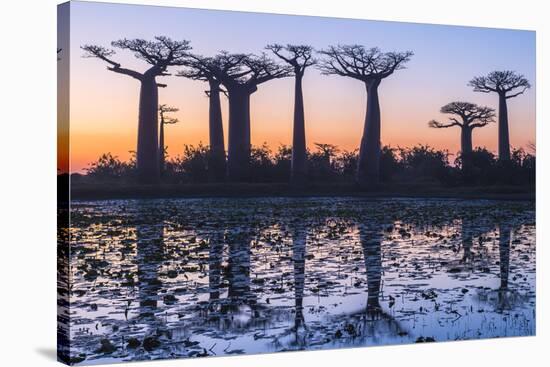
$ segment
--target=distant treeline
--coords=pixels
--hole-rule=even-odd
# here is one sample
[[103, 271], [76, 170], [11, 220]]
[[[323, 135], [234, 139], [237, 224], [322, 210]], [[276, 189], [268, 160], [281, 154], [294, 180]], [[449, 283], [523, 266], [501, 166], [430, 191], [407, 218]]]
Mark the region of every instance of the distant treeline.
[[[426, 145], [420, 145], [410, 148], [383, 146], [381, 150], [380, 165], [380, 180], [385, 183], [438, 184], [447, 186], [466, 185], [495, 185], [499, 184], [518, 185], [535, 185], [535, 175], [536, 157], [521, 149], [512, 149], [510, 161], [501, 161], [491, 152], [484, 148], [477, 148], [471, 152], [469, 167], [463, 167], [461, 155], [454, 156], [445, 150], [438, 150]], [[307, 150], [307, 178], [317, 183], [340, 182], [353, 182], [357, 168], [358, 152], [341, 150], [337, 146], [329, 144], [317, 144], [314, 151]], [[161, 179], [164, 183], [201, 183], [218, 181], [209, 166], [211, 149], [200, 142], [198, 145], [185, 145], [183, 153], [177, 157], [166, 160], [166, 168]], [[264, 183], [289, 182], [291, 170], [292, 148], [282, 144], [274, 151], [264, 144], [252, 147], [250, 160], [251, 182]], [[88, 174], [79, 179], [94, 181], [134, 181], [136, 177], [135, 153], [127, 163], [109, 153], [105, 153], [86, 170]]]

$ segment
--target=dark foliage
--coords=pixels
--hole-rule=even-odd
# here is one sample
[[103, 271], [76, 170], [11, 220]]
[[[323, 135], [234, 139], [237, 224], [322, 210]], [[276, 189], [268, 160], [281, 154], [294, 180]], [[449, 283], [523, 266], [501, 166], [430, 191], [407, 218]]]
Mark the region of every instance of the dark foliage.
[[512, 149], [511, 155], [511, 159], [507, 161], [498, 160], [496, 155], [484, 148], [477, 148], [471, 153], [470, 160], [470, 166], [466, 169], [462, 169], [462, 158], [460, 154], [455, 161], [455, 165], [459, 173], [460, 183], [470, 185], [491, 185], [502, 184], [515, 185], [526, 184], [535, 185], [536, 156], [527, 153], [522, 149]]
[[129, 178], [134, 175], [135, 165], [135, 160], [134, 156], [129, 162], [122, 162], [117, 156], [113, 156], [109, 151], [108, 153], [101, 155], [98, 160], [90, 164], [90, 167], [86, 169], [89, 177], [99, 180], [114, 179]]
[[[534, 185], [536, 160], [535, 156], [526, 152], [522, 149], [513, 149], [510, 162], [499, 161], [496, 155], [484, 148], [476, 148], [470, 155], [471, 164], [466, 170], [462, 166], [462, 157], [460, 153], [450, 164], [450, 154], [446, 151], [438, 150], [422, 144], [411, 148], [395, 148], [383, 145], [381, 152], [380, 171], [382, 183], [419, 184], [452, 186], [469, 185]], [[316, 150], [307, 152], [308, 174], [311, 183], [321, 183], [353, 182], [358, 158], [358, 151], [340, 151], [336, 146], [328, 144], [316, 144]], [[163, 180], [168, 183], [202, 183], [209, 182], [209, 147], [200, 143], [196, 145], [185, 145], [182, 154], [166, 161], [166, 172]], [[274, 152], [265, 144], [251, 148], [251, 183], [277, 183], [290, 181], [291, 146], [281, 145]], [[116, 157], [107, 152], [88, 168], [88, 177], [98, 180], [134, 180], [135, 159], [123, 163]]]

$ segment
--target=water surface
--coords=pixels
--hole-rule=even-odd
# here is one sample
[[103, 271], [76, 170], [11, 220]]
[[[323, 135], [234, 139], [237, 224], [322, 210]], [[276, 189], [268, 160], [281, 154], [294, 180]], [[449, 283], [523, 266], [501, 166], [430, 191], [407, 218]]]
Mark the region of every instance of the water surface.
[[265, 198], [260, 199], [194, 199], [97, 201], [72, 203], [71, 216], [71, 311], [70, 328], [72, 358], [84, 364], [137, 360], [319, 349], [535, 335], [535, 202], [466, 200], [323, 198]]

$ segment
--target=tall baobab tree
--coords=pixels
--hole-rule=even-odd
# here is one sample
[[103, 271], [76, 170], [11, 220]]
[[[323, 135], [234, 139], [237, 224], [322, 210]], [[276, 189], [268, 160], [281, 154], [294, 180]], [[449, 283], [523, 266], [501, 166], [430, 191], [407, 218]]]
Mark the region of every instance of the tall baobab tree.
[[178, 112], [179, 110], [178, 108], [172, 107], [165, 104], [161, 104], [158, 109], [160, 118], [160, 126], [159, 149], [159, 166], [161, 174], [164, 172], [165, 168], [166, 151], [165, 142], [165, 132], [164, 134], [165, 125], [174, 124], [178, 122], [178, 119], [165, 115], [168, 113]]
[[323, 75], [336, 75], [353, 78], [361, 81], [365, 84], [367, 95], [367, 106], [363, 133], [359, 153], [356, 176], [357, 183], [362, 186], [371, 187], [378, 184], [380, 174], [379, 169], [381, 149], [380, 137], [381, 133], [381, 123], [378, 88], [382, 80], [391, 75], [397, 70], [403, 69], [405, 63], [409, 61], [414, 52], [409, 51], [401, 52], [383, 52], [378, 48], [366, 48], [360, 45], [341, 45], [333, 46], [318, 52], [325, 56], [320, 62], [318, 66]]
[[295, 79], [294, 110], [292, 151], [291, 168], [291, 182], [298, 184], [303, 183], [306, 177], [307, 159], [305, 125], [304, 109], [302, 85], [302, 81], [306, 68], [315, 64], [316, 60], [312, 57], [313, 47], [305, 45], [290, 45], [284, 46], [276, 44], [266, 46], [267, 49], [271, 51], [279, 58], [291, 66], [293, 70]]
[[229, 180], [236, 181], [242, 181], [248, 177], [250, 161], [250, 96], [258, 89], [258, 85], [274, 79], [291, 76], [292, 70], [288, 67], [279, 65], [264, 53], [259, 56], [244, 54], [233, 54], [223, 51], [213, 58], [200, 58], [214, 76], [227, 90], [229, 101], [229, 128], [227, 174]]
[[530, 88], [530, 83], [523, 75], [510, 71], [494, 71], [485, 76], [474, 77], [468, 84], [476, 92], [489, 93], [493, 92], [498, 94], [499, 98], [498, 127], [498, 147], [499, 159], [505, 161], [510, 160], [510, 149], [508, 119], [507, 99], [513, 98], [523, 94], [526, 90]]
[[153, 183], [158, 181], [160, 175], [158, 153], [159, 149], [158, 124], [158, 87], [165, 87], [166, 85], [157, 83], [156, 77], [169, 75], [166, 69], [171, 66], [182, 65], [187, 57], [188, 52], [191, 48], [188, 40], [175, 41], [163, 36], [159, 36], [153, 41], [141, 39], [122, 39], [111, 43], [112, 47], [133, 52], [135, 57], [146, 62], [149, 66], [147, 70], [141, 72], [121, 67], [121, 64], [113, 60], [114, 50], [95, 45], [85, 45], [81, 47], [85, 52], [84, 57], [93, 57], [104, 61], [109, 65], [107, 69], [113, 72], [126, 75], [137, 79], [140, 83], [137, 153], [136, 159], [138, 180], [143, 183]]
[[209, 89], [205, 92], [209, 100], [209, 145], [210, 149], [209, 162], [209, 173], [214, 181], [220, 181], [224, 179], [226, 172], [226, 156], [224, 139], [223, 124], [220, 99], [220, 93], [226, 94], [226, 91], [221, 89], [220, 82], [212, 71], [214, 65], [206, 65], [212, 63], [212, 59], [191, 55], [189, 59], [185, 64], [186, 68], [180, 71], [175, 75], [195, 80], [205, 81], [209, 83]]
[[453, 115], [446, 124], [432, 119], [428, 124], [431, 128], [448, 128], [457, 126], [461, 128], [461, 152], [463, 168], [467, 168], [472, 151], [472, 133], [473, 129], [483, 127], [494, 121], [495, 113], [494, 109], [488, 107], [482, 106], [467, 102], [462, 102], [458, 101], [449, 103], [441, 107], [440, 112], [443, 114]]

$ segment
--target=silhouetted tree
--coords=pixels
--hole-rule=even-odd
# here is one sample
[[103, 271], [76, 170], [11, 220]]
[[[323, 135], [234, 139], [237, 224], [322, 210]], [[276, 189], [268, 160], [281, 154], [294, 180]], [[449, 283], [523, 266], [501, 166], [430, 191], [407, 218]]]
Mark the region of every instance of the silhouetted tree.
[[174, 107], [167, 106], [166, 104], [159, 105], [160, 125], [159, 152], [159, 165], [161, 173], [163, 173], [165, 169], [166, 150], [164, 136], [164, 129], [165, 125], [170, 124], [174, 124], [178, 122], [177, 118], [166, 116], [166, 113], [177, 112], [180, 110]]
[[461, 142], [462, 168], [467, 168], [469, 158], [472, 153], [472, 133], [473, 129], [485, 126], [494, 120], [495, 114], [494, 109], [467, 102], [452, 102], [441, 107], [440, 111], [442, 114], [457, 115], [458, 117], [450, 117], [448, 123], [444, 123], [434, 120], [429, 121], [429, 126], [433, 128], [447, 128], [457, 126], [461, 128]]
[[324, 75], [336, 75], [353, 78], [361, 81], [365, 84], [367, 92], [367, 107], [363, 134], [361, 142], [357, 167], [356, 181], [362, 186], [373, 186], [378, 184], [380, 174], [379, 170], [381, 145], [380, 138], [381, 131], [380, 120], [380, 111], [378, 93], [378, 88], [382, 80], [392, 74], [397, 70], [402, 69], [404, 64], [409, 61], [414, 52], [409, 51], [403, 52], [382, 52], [377, 48], [367, 49], [360, 45], [341, 45], [337, 46], [331, 46], [327, 49], [319, 52], [326, 57], [319, 63], [319, 68]]
[[309, 155], [309, 159], [308, 162], [309, 166], [308, 173], [313, 179], [327, 179], [333, 177], [337, 172], [334, 166], [335, 159], [337, 154], [339, 150], [335, 145], [330, 144], [318, 143], [314, 143], [317, 149], [317, 151]]
[[337, 146], [332, 144], [318, 143], [314, 143], [322, 157], [327, 167], [330, 167], [333, 159], [335, 157], [339, 150]]
[[498, 147], [499, 159], [505, 161], [510, 161], [510, 149], [507, 106], [507, 99], [513, 98], [522, 94], [530, 87], [530, 83], [523, 75], [510, 71], [494, 71], [485, 76], [481, 76], [473, 78], [468, 85], [474, 88], [474, 91], [478, 92], [487, 93], [494, 92], [498, 94], [499, 98], [498, 129]]
[[271, 50], [274, 54], [292, 67], [294, 73], [295, 81], [293, 135], [291, 169], [291, 183], [300, 184], [304, 182], [306, 177], [307, 159], [304, 108], [302, 86], [302, 81], [306, 68], [315, 64], [316, 60], [312, 58], [312, 54], [313, 50], [311, 46], [301, 45], [290, 45], [284, 46], [276, 44], [266, 46], [267, 49]]
[[250, 136], [250, 97], [257, 89], [259, 85], [271, 80], [291, 76], [292, 70], [288, 67], [282, 66], [270, 59], [263, 53], [259, 56], [243, 54], [233, 54], [223, 51], [213, 58], [203, 58], [195, 55], [196, 60], [201, 60], [208, 70], [227, 89], [229, 101], [229, 132], [227, 168], [228, 178], [233, 181], [241, 181], [248, 178], [249, 173], [251, 141]]
[[226, 93], [220, 86], [220, 82], [216, 77], [213, 71], [214, 65], [208, 65], [208, 63], [212, 63], [213, 59], [193, 55], [185, 64], [186, 69], [179, 71], [176, 75], [196, 80], [205, 81], [209, 83], [209, 90], [204, 91], [209, 99], [209, 143], [210, 147], [209, 168], [209, 173], [213, 181], [220, 181], [224, 179], [226, 172], [226, 157], [224, 139], [223, 125], [220, 98], [220, 92]]
[[139, 103], [137, 156], [137, 165], [138, 181], [145, 183], [152, 183], [157, 182], [160, 175], [158, 153], [158, 88], [166, 85], [157, 83], [156, 77], [170, 75], [166, 73], [168, 66], [182, 65], [187, 56], [187, 51], [191, 49], [187, 40], [174, 41], [167, 37], [159, 36], [153, 42], [142, 39], [123, 39], [110, 43], [113, 47], [134, 52], [135, 57], [146, 62], [150, 67], [144, 72], [140, 72], [121, 67], [120, 63], [114, 61], [112, 57], [116, 51], [95, 45], [85, 45], [81, 47], [85, 52], [85, 57], [92, 57], [100, 59], [109, 64], [108, 70], [133, 77], [141, 83]]

